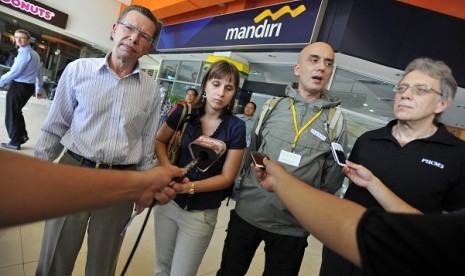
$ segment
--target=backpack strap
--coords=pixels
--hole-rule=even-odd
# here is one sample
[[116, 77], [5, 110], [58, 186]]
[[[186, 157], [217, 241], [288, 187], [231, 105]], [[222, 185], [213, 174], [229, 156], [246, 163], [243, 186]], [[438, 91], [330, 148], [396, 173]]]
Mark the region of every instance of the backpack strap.
[[187, 125], [188, 121], [187, 119], [186, 121], [186, 117], [191, 115], [191, 105], [186, 103], [187, 104], [183, 105], [183, 110], [180, 119], [178, 123], [178, 127], [179, 129], [179, 125], [183, 122], [183, 124], [182, 129], [180, 134], [180, 138], [182, 138], [183, 135]]
[[262, 125], [268, 118], [271, 112], [279, 102], [280, 101], [284, 98], [282, 97], [273, 97], [265, 102], [261, 110], [258, 122], [255, 129], [255, 134], [258, 136]]
[[329, 138], [330, 142], [337, 140], [341, 133], [342, 133], [344, 121], [344, 117], [342, 113], [342, 110], [340, 106], [336, 106], [329, 109], [328, 120], [328, 130]]

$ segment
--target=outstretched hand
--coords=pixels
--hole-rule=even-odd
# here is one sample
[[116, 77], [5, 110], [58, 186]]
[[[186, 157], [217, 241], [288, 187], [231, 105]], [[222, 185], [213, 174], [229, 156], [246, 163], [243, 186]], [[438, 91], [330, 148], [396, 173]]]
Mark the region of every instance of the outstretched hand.
[[372, 172], [363, 166], [349, 161], [347, 159], [346, 164], [347, 166], [343, 168], [343, 171], [350, 180], [357, 185], [361, 187], [368, 188], [372, 185], [374, 185], [374, 183], [380, 180], [375, 176], [372, 173]]
[[143, 178], [146, 183], [147, 187], [143, 194], [136, 203], [137, 204], [144, 207], [149, 207], [152, 203], [154, 198], [160, 206], [167, 203], [171, 200], [174, 199], [177, 193], [183, 191], [183, 185], [189, 182], [189, 178], [185, 178], [179, 183], [174, 183], [170, 185], [173, 181], [173, 179], [184, 176], [186, 170], [171, 165], [166, 166], [160, 166], [147, 171], [143, 172]]
[[253, 164], [250, 164], [257, 174], [257, 177], [260, 184], [264, 189], [270, 192], [273, 192], [275, 188], [275, 185], [281, 181], [281, 177], [288, 174], [286, 170], [283, 166], [276, 162], [270, 160], [266, 157], [264, 157], [263, 162], [265, 166], [265, 170], [261, 169]]

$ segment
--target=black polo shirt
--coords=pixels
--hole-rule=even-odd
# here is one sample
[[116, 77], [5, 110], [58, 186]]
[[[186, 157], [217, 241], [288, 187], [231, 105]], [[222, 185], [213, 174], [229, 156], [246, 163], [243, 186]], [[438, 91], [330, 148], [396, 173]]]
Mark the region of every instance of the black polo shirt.
[[[393, 126], [398, 122], [394, 120], [385, 127], [365, 133], [355, 143], [349, 159], [354, 162], [364, 166], [373, 172], [385, 185], [406, 202], [425, 213], [449, 211], [465, 208], [465, 142], [459, 139], [449, 132], [443, 124], [438, 124], [438, 130], [429, 138], [415, 140], [401, 147], [391, 133]], [[345, 198], [356, 202], [366, 207], [376, 206], [381, 207], [366, 189], [351, 183], [346, 193]]]

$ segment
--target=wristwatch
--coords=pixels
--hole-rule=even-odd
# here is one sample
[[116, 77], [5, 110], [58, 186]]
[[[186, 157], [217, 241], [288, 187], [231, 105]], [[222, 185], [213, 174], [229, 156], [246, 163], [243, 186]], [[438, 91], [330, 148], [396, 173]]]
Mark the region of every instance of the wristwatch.
[[195, 184], [194, 183], [196, 182], [191, 182], [191, 186], [188, 193], [189, 195], [193, 195], [195, 192]]

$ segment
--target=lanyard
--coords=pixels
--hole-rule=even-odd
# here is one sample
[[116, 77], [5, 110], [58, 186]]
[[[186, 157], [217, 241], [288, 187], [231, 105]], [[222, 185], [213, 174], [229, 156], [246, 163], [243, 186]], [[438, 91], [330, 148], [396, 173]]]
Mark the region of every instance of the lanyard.
[[297, 141], [302, 133], [309, 125], [313, 123], [313, 121], [317, 119], [321, 114], [323, 110], [324, 109], [320, 109], [318, 113], [313, 116], [299, 131], [297, 123], [297, 117], [295, 108], [294, 104], [294, 100], [295, 99], [291, 98], [291, 109], [292, 107], [294, 125], [296, 134], [295, 133], [294, 141], [292, 147], [292, 152], [296, 151], [295, 150]]

